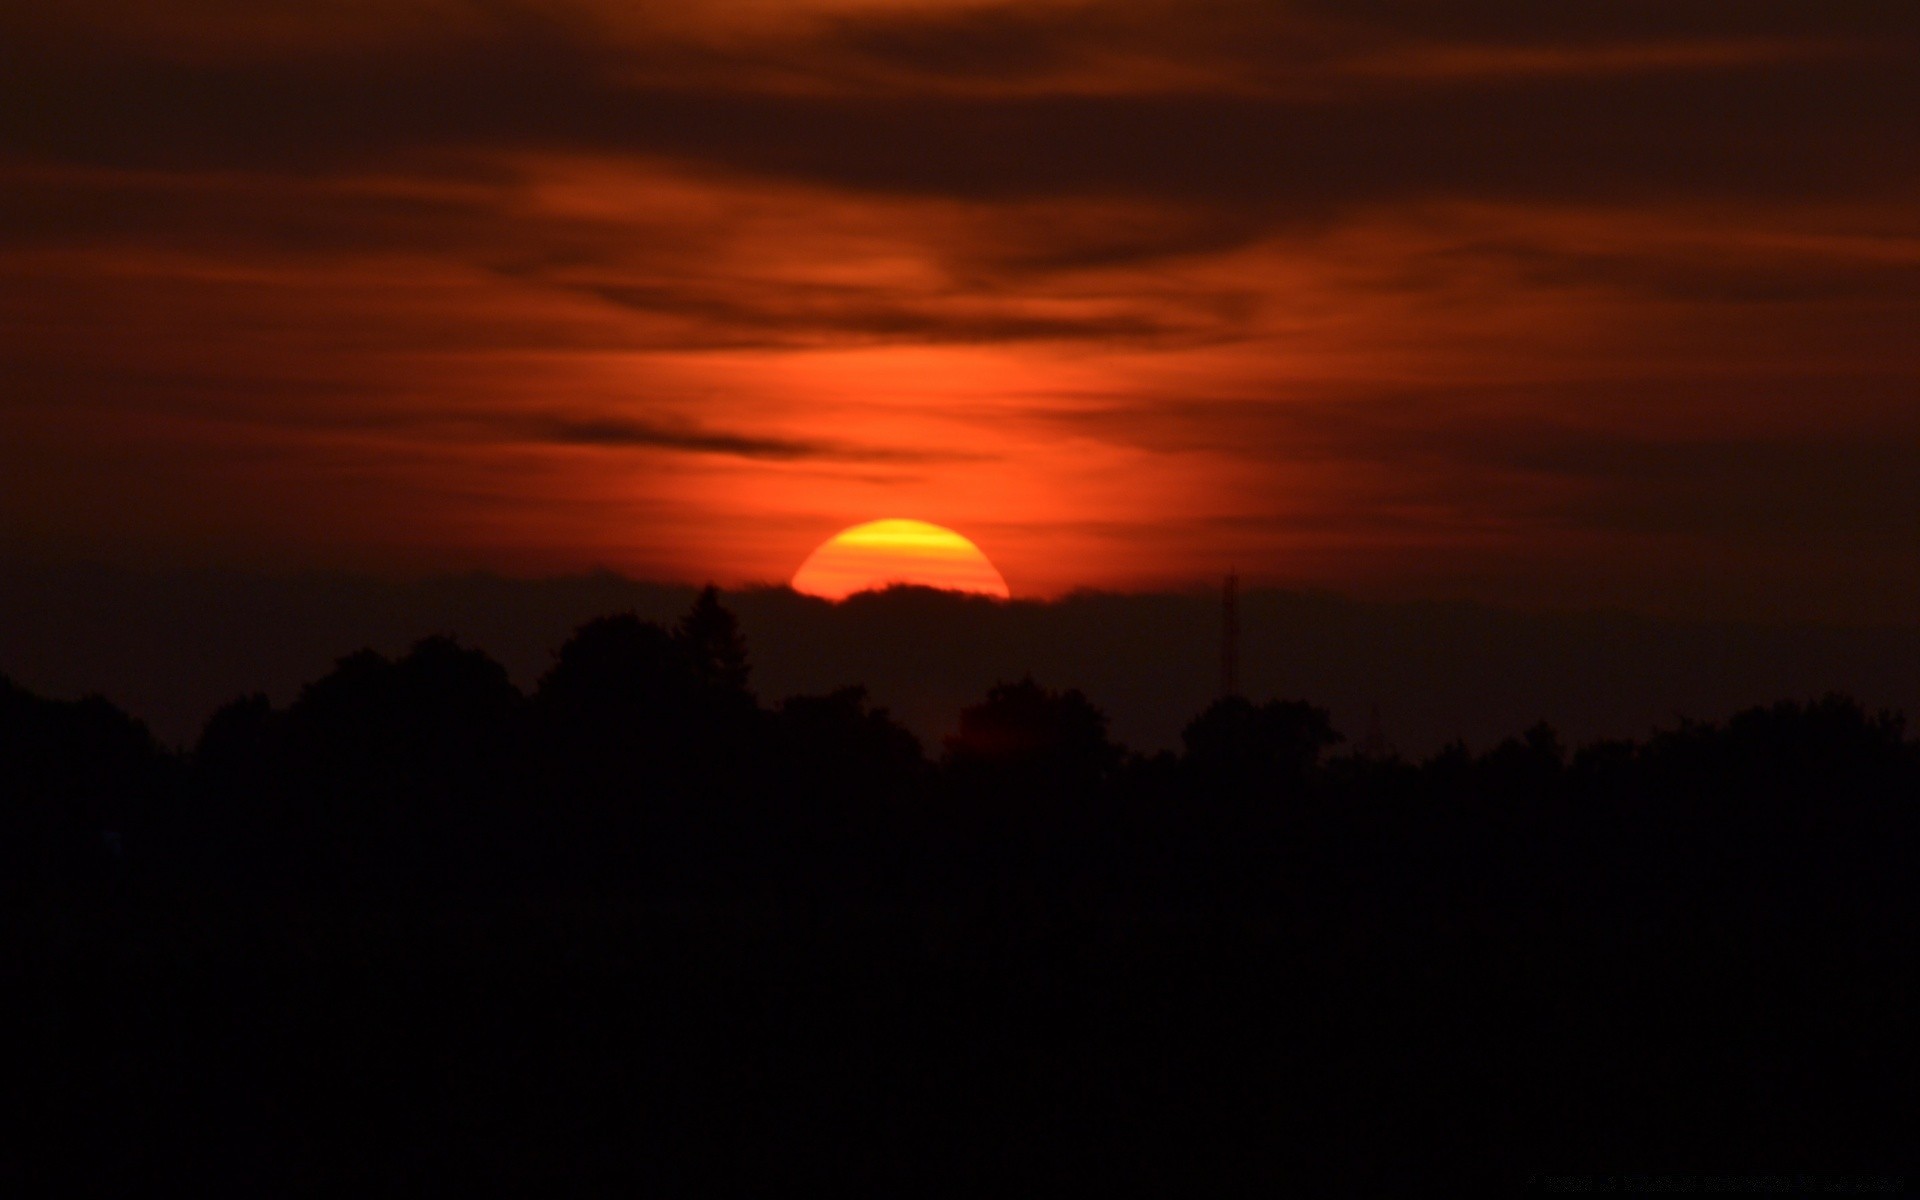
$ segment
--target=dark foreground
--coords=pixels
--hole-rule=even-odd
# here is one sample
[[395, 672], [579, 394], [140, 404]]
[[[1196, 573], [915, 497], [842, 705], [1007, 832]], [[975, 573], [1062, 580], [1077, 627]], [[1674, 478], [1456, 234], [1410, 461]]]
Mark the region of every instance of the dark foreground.
[[9, 1086], [30, 1116], [10, 1132], [12, 1170], [66, 1187], [179, 1179], [262, 1194], [605, 1183], [700, 1191], [731, 1182], [1170, 1187], [1223, 1183], [1523, 1183], [1532, 1173], [1902, 1171], [1914, 1152], [1915, 862], [1920, 756], [1897, 722], [1839, 700], [1776, 707], [1567, 755], [1544, 728], [1475, 757], [1457, 749], [1420, 765], [1342, 750], [1319, 709], [1225, 700], [1194, 721], [1181, 757], [1127, 757], [1079, 695], [1011, 684], [968, 711], [937, 763], [857, 693], [756, 704], [731, 622], [709, 599], [672, 632], [617, 618], [584, 627], [530, 698], [480, 653], [432, 640], [401, 661], [353, 657], [284, 711], [247, 699], [218, 713], [191, 756], [167, 756], [105, 703], [53, 704], [0, 683], [0, 763], [16, 1018]]

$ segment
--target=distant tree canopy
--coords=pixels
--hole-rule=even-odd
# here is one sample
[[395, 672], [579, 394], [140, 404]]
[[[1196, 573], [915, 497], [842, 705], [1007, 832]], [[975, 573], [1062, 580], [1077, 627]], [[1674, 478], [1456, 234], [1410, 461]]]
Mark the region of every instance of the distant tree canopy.
[[259, 875], [328, 873], [374, 862], [380, 878], [406, 879], [412, 862], [456, 860], [477, 871], [491, 862], [599, 863], [602, 870], [677, 871], [693, 860], [779, 859], [781, 839], [807, 837], [818, 847], [844, 832], [918, 813], [1009, 803], [1040, 818], [1064, 801], [1180, 807], [1194, 800], [1227, 801], [1246, 809], [1423, 803], [1470, 814], [1601, 802], [1627, 812], [1774, 814], [1805, 811], [1809, 795], [1849, 804], [1911, 800], [1916, 756], [1899, 716], [1868, 714], [1843, 697], [1749, 709], [1722, 725], [1685, 722], [1642, 743], [1613, 741], [1570, 752], [1544, 723], [1477, 755], [1456, 744], [1420, 765], [1369, 755], [1330, 756], [1345, 742], [1326, 710], [1303, 701], [1221, 697], [1187, 724], [1179, 757], [1133, 758], [1109, 737], [1106, 716], [1079, 690], [1056, 691], [1030, 678], [998, 684], [961, 712], [937, 762], [858, 685], [763, 707], [748, 687], [751, 664], [736, 620], [710, 586], [671, 627], [619, 613], [583, 623], [561, 647], [529, 697], [483, 651], [431, 636], [394, 660], [367, 649], [347, 656], [282, 709], [253, 694], [214, 712], [190, 755], [163, 753], [138, 723], [101, 699], [54, 703], [0, 679], [0, 770], [8, 857], [43, 873], [103, 862], [132, 844], [144, 852], [250, 864]]
[[1325, 710], [1301, 700], [1221, 698], [1187, 724], [1180, 754], [1128, 755], [1088, 696], [1021, 678], [962, 709], [937, 761], [858, 685], [761, 704], [737, 625], [710, 588], [671, 626], [616, 613], [578, 627], [529, 696], [483, 651], [431, 636], [399, 656], [353, 652], [283, 707], [246, 695], [215, 711], [190, 754], [169, 753], [104, 699], [52, 702], [0, 678], [0, 889], [36, 922], [9, 963], [33, 1063], [20, 1090], [148, 1184], [155, 1163], [229, 1164], [249, 1195], [274, 1155], [302, 1171], [337, 1144], [363, 1191], [373, 1146], [407, 1162], [406, 1180], [518, 1162], [532, 1193], [597, 1163], [625, 1190], [658, 1188], [660, 1163], [679, 1157], [698, 1191], [720, 1163], [748, 1157], [785, 1173], [798, 1155], [840, 1160], [855, 1129], [861, 1169], [882, 1154], [923, 1169], [929, 1144], [964, 1166], [1043, 1129], [1017, 1177], [1138, 1184], [1137, 1165], [1168, 1146], [1156, 1191], [1193, 1191], [1202, 1159], [1287, 1189], [1303, 1153], [1322, 1152], [1343, 1187], [1393, 1152], [1424, 1167], [1382, 1194], [1428, 1189], [1449, 1155], [1502, 1164], [1507, 1185], [1541, 1161], [1761, 1161], [1784, 1145], [1819, 1161], [1902, 1162], [1912, 1143], [1909, 1097], [1920, 830], [1920, 755], [1900, 719], [1834, 696], [1574, 749], [1542, 723], [1477, 754], [1458, 742], [1422, 763], [1346, 751]]
[[692, 711], [704, 683], [697, 673], [693, 652], [683, 639], [630, 613], [597, 618], [580, 627], [558, 652], [555, 664], [539, 682], [535, 700], [560, 712], [644, 721], [675, 721]]
[[1258, 705], [1238, 696], [1221, 697], [1189, 725], [1182, 735], [1187, 765], [1199, 786], [1236, 793], [1269, 792], [1301, 785], [1319, 764], [1322, 754], [1345, 739], [1333, 729], [1328, 711], [1303, 702], [1271, 701]]
[[777, 712], [777, 731], [783, 763], [795, 772], [795, 781], [814, 788], [846, 792], [895, 794], [923, 779], [928, 767], [920, 744], [911, 732], [892, 720], [885, 709], [872, 706], [863, 686], [848, 686], [823, 696], [795, 696], [783, 701]]
[[455, 771], [496, 754], [518, 718], [523, 699], [503, 668], [479, 650], [463, 647], [442, 636], [422, 640], [396, 662], [365, 649], [342, 660], [331, 674], [307, 686], [286, 713], [286, 724], [298, 748], [317, 773], [353, 772], [374, 775], [392, 772], [415, 778]]
[[1057, 692], [1044, 688], [1029, 677], [1017, 683], [997, 685], [990, 690], [984, 703], [961, 710], [958, 732], [946, 741], [947, 766], [963, 772], [998, 772], [1027, 783], [1085, 789], [1107, 780], [1122, 762], [1124, 752], [1107, 738], [1107, 717], [1078, 690]]
[[96, 695], [72, 703], [43, 699], [0, 675], [0, 867], [8, 885], [83, 877], [120, 855], [134, 823], [164, 796], [171, 783], [172, 765], [140, 723]]
[[717, 588], [710, 584], [699, 593], [692, 607], [675, 628], [675, 637], [689, 652], [696, 676], [711, 690], [728, 695], [746, 695], [750, 671], [745, 642], [733, 613], [721, 604]]

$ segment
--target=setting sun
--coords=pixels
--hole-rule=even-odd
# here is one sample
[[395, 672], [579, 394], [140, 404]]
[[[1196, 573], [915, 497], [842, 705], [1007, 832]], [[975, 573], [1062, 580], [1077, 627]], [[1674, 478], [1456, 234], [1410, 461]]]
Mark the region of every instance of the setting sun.
[[794, 575], [790, 584], [795, 591], [837, 601], [855, 593], [900, 584], [921, 586], [1007, 598], [1011, 595], [1004, 579], [978, 547], [955, 531], [918, 520], [886, 519], [855, 526], [838, 533], [815, 550]]

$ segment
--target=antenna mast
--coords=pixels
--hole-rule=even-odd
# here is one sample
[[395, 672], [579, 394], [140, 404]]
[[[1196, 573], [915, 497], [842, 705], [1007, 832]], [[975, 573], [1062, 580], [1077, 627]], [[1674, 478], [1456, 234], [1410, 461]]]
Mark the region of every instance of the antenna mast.
[[1223, 595], [1223, 617], [1221, 663], [1221, 693], [1224, 698], [1239, 695], [1238, 678], [1238, 644], [1239, 638], [1238, 583], [1237, 573], [1231, 570], [1225, 580]]

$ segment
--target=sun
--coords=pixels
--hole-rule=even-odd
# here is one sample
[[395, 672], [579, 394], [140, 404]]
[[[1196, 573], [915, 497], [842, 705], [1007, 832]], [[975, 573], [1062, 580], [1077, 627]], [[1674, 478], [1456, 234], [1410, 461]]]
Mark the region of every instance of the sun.
[[790, 585], [795, 591], [836, 601], [858, 592], [902, 584], [1011, 598], [1006, 582], [985, 555], [969, 539], [950, 529], [918, 520], [884, 519], [846, 528], [815, 549], [794, 575]]

